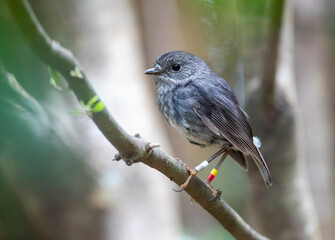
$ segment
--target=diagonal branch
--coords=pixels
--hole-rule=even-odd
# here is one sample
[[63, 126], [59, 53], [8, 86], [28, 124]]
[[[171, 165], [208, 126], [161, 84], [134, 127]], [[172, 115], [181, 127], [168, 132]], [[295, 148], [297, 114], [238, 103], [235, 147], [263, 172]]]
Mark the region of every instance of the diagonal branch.
[[[60, 45], [49, 37], [38, 21], [34, 13], [27, 0], [5, 0], [17, 24], [33, 52], [44, 62], [61, 73], [67, 81], [78, 100], [85, 102], [97, 95], [90, 84], [83, 71], [78, 75], [69, 73], [76, 69], [80, 69], [78, 62], [70, 51]], [[136, 162], [141, 162], [159, 171], [179, 185], [183, 183], [189, 175], [187, 169], [176, 159], [166, 153], [159, 148], [153, 146], [147, 141], [138, 137], [131, 136], [123, 129], [118, 124], [105, 108], [102, 112], [92, 113], [92, 119], [104, 135], [118, 150], [122, 159], [129, 165]], [[238, 239], [248, 240], [267, 239], [252, 229], [220, 196], [212, 201], [208, 201], [211, 197], [211, 191], [199, 178], [195, 177], [185, 190], [192, 197], [218, 221], [234, 236]]]

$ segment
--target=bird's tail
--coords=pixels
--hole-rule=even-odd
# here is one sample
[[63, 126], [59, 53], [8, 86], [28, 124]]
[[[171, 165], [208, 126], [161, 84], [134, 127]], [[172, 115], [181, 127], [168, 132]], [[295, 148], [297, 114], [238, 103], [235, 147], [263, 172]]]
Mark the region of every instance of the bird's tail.
[[261, 146], [260, 140], [256, 137], [254, 137], [253, 140], [255, 146], [258, 154], [256, 154], [252, 156], [254, 160], [254, 161], [258, 168], [260, 172], [267, 187], [269, 187], [272, 185], [272, 181], [271, 177], [270, 172], [266, 163], [260, 151], [259, 150], [260, 144]]

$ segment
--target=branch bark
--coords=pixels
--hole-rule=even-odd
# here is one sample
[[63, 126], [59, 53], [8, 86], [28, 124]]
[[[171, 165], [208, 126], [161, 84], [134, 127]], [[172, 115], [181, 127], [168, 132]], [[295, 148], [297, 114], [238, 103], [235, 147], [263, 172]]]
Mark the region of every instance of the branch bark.
[[[6, 3], [10, 10], [12, 15], [25, 38], [26, 41], [34, 53], [45, 63], [62, 74], [68, 83], [78, 100], [85, 102], [97, 95], [94, 91], [83, 71], [81, 69], [82, 76], [74, 76], [69, 73], [80, 67], [78, 62], [71, 52], [50, 38], [41, 25], [35, 15], [27, 0], [5, 0]], [[125, 130], [121, 128], [105, 107], [105, 109], [98, 113], [92, 113], [92, 119], [104, 135], [118, 150], [122, 159], [129, 165], [137, 162], [141, 162], [159, 171], [179, 185], [183, 183], [189, 175], [187, 170], [181, 162], [166, 153], [159, 148], [152, 148], [150, 143], [142, 138], [130, 136]], [[237, 239], [249, 240], [264, 239], [268, 239], [261, 235], [254, 230], [219, 196], [212, 201], [208, 201], [211, 197], [211, 192], [208, 188], [199, 178], [195, 177], [185, 190], [194, 199], [215, 218], [225, 228]]]

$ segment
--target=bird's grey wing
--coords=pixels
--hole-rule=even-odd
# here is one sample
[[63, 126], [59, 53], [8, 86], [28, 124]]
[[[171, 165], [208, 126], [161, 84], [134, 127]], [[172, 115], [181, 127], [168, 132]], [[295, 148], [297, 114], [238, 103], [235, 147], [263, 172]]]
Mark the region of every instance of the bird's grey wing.
[[260, 171], [267, 186], [270, 186], [272, 182], [268, 168], [260, 152], [253, 142], [253, 136], [252, 131], [248, 123], [245, 115], [235, 101], [230, 100], [222, 94], [211, 94], [211, 92], [203, 90], [205, 88], [198, 88], [199, 95], [198, 100], [194, 103], [193, 107], [198, 116], [201, 118], [206, 126], [215, 133], [219, 133], [227, 139], [233, 146], [246, 155], [251, 155]]
[[240, 151], [248, 155], [251, 153], [253, 153], [257, 155], [257, 151], [254, 147], [252, 140], [253, 137], [251, 129], [245, 118], [244, 114], [237, 108], [228, 99], [224, 97], [220, 97], [221, 101], [218, 103], [215, 101], [217, 97], [213, 96], [207, 99], [203, 99], [203, 101], [198, 101], [192, 106], [197, 114], [202, 120], [208, 128], [216, 134], [224, 136], [230, 143]]

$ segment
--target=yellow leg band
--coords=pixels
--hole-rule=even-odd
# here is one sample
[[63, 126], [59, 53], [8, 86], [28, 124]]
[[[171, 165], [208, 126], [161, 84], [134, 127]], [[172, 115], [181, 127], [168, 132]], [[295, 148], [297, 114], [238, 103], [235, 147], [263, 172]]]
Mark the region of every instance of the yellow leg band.
[[216, 175], [218, 171], [214, 168], [213, 168], [210, 173], [214, 176]]

